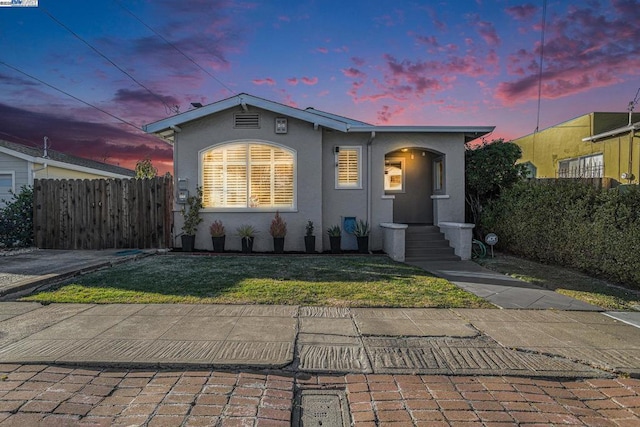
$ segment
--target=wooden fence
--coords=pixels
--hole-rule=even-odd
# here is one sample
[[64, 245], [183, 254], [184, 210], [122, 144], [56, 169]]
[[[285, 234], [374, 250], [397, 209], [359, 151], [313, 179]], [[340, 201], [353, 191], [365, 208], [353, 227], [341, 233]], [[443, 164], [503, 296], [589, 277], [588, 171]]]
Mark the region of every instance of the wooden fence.
[[171, 248], [173, 188], [172, 179], [168, 177], [159, 177], [151, 179], [44, 180], [34, 180], [34, 233], [36, 247], [46, 249], [97, 249], [120, 248]]

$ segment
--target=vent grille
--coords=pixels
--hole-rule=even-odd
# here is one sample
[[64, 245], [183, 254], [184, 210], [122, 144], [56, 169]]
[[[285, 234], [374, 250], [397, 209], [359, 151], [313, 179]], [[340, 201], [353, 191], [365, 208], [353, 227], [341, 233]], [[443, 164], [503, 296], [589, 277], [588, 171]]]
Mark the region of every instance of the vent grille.
[[236, 113], [234, 116], [234, 127], [242, 129], [255, 129], [260, 128], [260, 118], [258, 113]]

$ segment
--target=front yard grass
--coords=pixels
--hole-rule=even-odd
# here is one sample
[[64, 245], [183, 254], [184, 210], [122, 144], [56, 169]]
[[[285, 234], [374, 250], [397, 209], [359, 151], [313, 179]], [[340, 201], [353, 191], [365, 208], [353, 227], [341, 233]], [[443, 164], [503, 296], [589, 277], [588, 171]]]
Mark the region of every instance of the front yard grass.
[[591, 304], [596, 305], [608, 310], [640, 310], [640, 292], [609, 284], [605, 281], [586, 275], [577, 271], [557, 266], [543, 264], [510, 255], [499, 254], [494, 258], [486, 258], [475, 261], [487, 268], [537, 285]]
[[21, 301], [35, 301], [45, 303], [200, 303], [312, 305], [352, 307], [418, 307], [493, 308], [490, 303], [459, 288], [446, 280], [432, 276], [422, 269], [395, 262], [384, 256], [198, 256], [158, 255], [104, 269], [75, 278], [52, 289], [22, 298]]

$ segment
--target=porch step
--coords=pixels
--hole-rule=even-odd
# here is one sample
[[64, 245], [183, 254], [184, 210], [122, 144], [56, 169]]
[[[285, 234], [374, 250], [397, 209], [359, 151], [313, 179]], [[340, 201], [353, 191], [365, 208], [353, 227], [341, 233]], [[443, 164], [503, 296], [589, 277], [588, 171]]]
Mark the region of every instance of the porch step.
[[405, 258], [407, 262], [436, 261], [444, 261], [461, 260], [455, 253], [454, 249], [449, 246], [449, 242], [445, 239], [439, 228], [435, 226], [410, 226], [406, 229], [405, 236]]

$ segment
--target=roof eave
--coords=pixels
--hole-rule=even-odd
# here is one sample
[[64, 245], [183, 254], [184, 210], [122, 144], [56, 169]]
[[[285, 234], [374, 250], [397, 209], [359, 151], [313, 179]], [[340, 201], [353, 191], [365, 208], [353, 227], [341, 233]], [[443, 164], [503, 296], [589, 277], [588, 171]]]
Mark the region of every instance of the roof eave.
[[155, 134], [171, 144], [172, 132], [173, 127], [182, 125], [188, 122], [196, 120], [241, 105], [247, 105], [267, 110], [312, 123], [316, 126], [320, 126], [339, 131], [346, 132], [348, 128], [347, 123], [307, 111], [295, 108], [254, 97], [250, 95], [242, 94], [211, 104], [188, 111], [175, 116], [160, 120], [156, 122], [145, 125], [141, 128], [147, 133]]
[[588, 137], [582, 139], [583, 142], [596, 142], [599, 140], [604, 139], [622, 134], [640, 129], [640, 122], [638, 122], [619, 128], [598, 134]]

